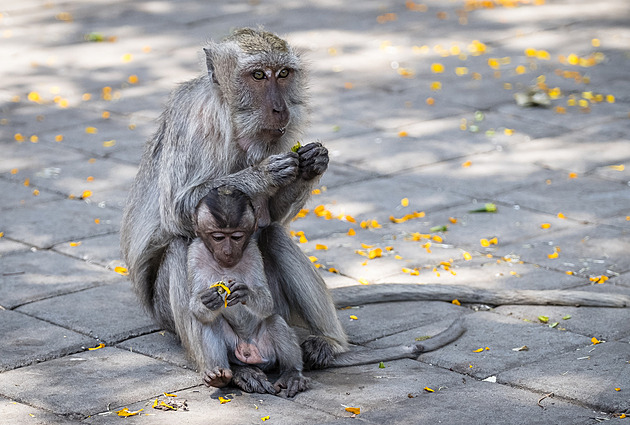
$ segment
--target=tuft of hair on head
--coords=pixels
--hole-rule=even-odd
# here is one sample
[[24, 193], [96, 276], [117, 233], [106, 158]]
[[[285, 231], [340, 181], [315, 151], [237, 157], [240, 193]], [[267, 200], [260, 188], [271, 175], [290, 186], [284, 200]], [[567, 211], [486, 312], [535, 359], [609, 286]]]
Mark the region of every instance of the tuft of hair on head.
[[255, 54], [272, 51], [287, 53], [289, 50], [289, 46], [287, 42], [273, 33], [261, 29], [241, 28], [234, 31], [226, 40], [236, 42], [243, 51], [249, 54]]
[[251, 201], [247, 195], [232, 185], [224, 185], [212, 189], [199, 203], [198, 209], [205, 206], [213, 217], [217, 226], [221, 228], [237, 228], [248, 208], [253, 209]]

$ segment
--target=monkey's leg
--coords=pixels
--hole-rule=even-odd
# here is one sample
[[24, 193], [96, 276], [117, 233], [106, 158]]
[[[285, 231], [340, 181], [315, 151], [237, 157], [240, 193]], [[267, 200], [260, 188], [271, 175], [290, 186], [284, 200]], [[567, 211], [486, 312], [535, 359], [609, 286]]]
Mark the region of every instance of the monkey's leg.
[[227, 339], [222, 330], [224, 327], [224, 320], [221, 316], [213, 323], [209, 325], [200, 323], [191, 313], [192, 322], [191, 325], [200, 329], [201, 338], [195, 342], [200, 346], [203, 357], [203, 380], [206, 386], [219, 388], [227, 386], [233, 380], [233, 373], [230, 367], [228, 356], [228, 346]]
[[291, 240], [285, 228], [273, 222], [269, 227], [262, 229], [259, 239], [259, 245], [264, 261], [265, 273], [276, 304], [276, 310], [291, 324], [290, 317], [296, 314], [306, 325], [312, 334], [302, 345], [304, 362], [307, 367], [324, 367], [338, 354], [347, 349], [347, 338], [339, 320], [330, 294], [323, 280], [304, 253]]
[[303, 367], [302, 356], [302, 351], [298, 343], [298, 339], [294, 332], [280, 315], [274, 314], [265, 320], [264, 328], [265, 337], [259, 339], [267, 341], [272, 345], [276, 355], [278, 365], [280, 372], [280, 376], [274, 384], [276, 390], [286, 389], [288, 397], [293, 397], [299, 392], [304, 391], [309, 388], [311, 380], [302, 374]]
[[420, 354], [438, 349], [456, 340], [466, 331], [461, 319], [457, 319], [447, 329], [425, 341], [416, 343], [409, 345], [403, 345], [378, 349], [372, 349], [368, 348], [356, 350], [352, 350], [340, 354], [328, 365], [332, 367], [357, 365], [375, 363], [406, 358], [416, 359]]

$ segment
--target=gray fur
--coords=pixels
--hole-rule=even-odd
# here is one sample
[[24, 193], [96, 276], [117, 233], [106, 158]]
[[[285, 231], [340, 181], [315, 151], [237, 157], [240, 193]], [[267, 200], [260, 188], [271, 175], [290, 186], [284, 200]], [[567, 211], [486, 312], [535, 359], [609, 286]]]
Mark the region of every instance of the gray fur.
[[[306, 72], [299, 54], [290, 47], [275, 49], [277, 41], [266, 45], [259, 41], [270, 37], [257, 30], [247, 30], [234, 39], [209, 43], [205, 50], [208, 69], [204, 75], [180, 85], [173, 93], [159, 120], [158, 130], [146, 144], [140, 167], [125, 208], [121, 231], [121, 250], [129, 269], [131, 282], [141, 302], [163, 328], [176, 332], [184, 345], [198, 357], [215, 355], [203, 351], [215, 347], [207, 342], [213, 335], [201, 335], [187, 311], [190, 301], [187, 266], [188, 243], [194, 238], [195, 208], [211, 188], [231, 184], [248, 195], [255, 205], [269, 208], [270, 219], [275, 223], [269, 233], [278, 244], [261, 248], [267, 279], [281, 276], [278, 291], [289, 295], [292, 304], [276, 304], [275, 309], [287, 321], [299, 316], [317, 340], [305, 355], [325, 362], [347, 347], [346, 337], [336, 316], [332, 301], [320, 277], [304, 255], [297, 255], [298, 250], [279, 223], [286, 224], [307, 200], [313, 186], [327, 167], [327, 151], [319, 144], [305, 145], [296, 153], [288, 152], [302, 134], [307, 114]], [[266, 66], [291, 68], [290, 80], [284, 80], [278, 92], [286, 106], [290, 116], [282, 132], [265, 132], [266, 120], [270, 113], [264, 110], [265, 98], [247, 88], [252, 84], [246, 77], [253, 68]], [[242, 47], [248, 31], [252, 36], [245, 51]], [[283, 260], [286, 254], [297, 262]]]

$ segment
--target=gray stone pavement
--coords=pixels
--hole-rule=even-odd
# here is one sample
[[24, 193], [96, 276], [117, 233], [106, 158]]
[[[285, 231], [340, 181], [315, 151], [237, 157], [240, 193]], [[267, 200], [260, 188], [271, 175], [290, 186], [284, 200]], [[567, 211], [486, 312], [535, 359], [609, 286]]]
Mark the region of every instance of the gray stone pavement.
[[[300, 246], [313, 257], [330, 287], [393, 282], [463, 285], [489, 289], [576, 289], [630, 295], [630, 4], [625, 0], [367, 1], [358, 2], [253, 0], [236, 2], [202, 1], [1, 1], [0, 6], [0, 283], [0, 422], [9, 424], [212, 423], [319, 423], [572, 424], [615, 423], [630, 413], [630, 309], [506, 305], [491, 309], [440, 302], [405, 302], [363, 306], [337, 311], [353, 343], [376, 348], [405, 342], [441, 331], [457, 316], [464, 319], [469, 330], [454, 344], [411, 360], [310, 372], [314, 387], [293, 399], [204, 388], [173, 336], [158, 329], [139, 308], [126, 278], [114, 270], [122, 265], [118, 245], [118, 229], [126, 193], [134, 177], [144, 142], [155, 129], [154, 121], [174, 84], [203, 73], [198, 52], [207, 38], [222, 38], [233, 27], [261, 24], [301, 47], [312, 65], [312, 123], [306, 141], [321, 140], [330, 150], [331, 164], [304, 217], [292, 223], [309, 241]], [[549, 108], [519, 107], [513, 96], [535, 86], [550, 96]], [[186, 402], [189, 410], [167, 411], [152, 408], [155, 399], [167, 392]], [[469, 213], [488, 202], [497, 204], [497, 213]], [[355, 251], [382, 248], [382, 256], [368, 259]], [[425, 215], [398, 223], [390, 221], [418, 210]], [[144, 409], [136, 416], [121, 419], [114, 411]], [[353, 419], [345, 407], [361, 408]], [[497, 243], [482, 247], [482, 238]], [[103, 42], [85, 41], [101, 35]], [[233, 400], [221, 405], [219, 396]]]

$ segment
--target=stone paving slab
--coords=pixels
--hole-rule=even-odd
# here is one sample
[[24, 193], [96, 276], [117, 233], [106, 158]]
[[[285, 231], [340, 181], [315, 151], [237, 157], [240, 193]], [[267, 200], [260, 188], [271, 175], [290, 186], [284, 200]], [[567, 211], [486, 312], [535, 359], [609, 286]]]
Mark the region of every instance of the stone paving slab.
[[[630, 309], [625, 308], [617, 309], [603, 309], [591, 307], [530, 306], [499, 306], [494, 311], [501, 314], [540, 323], [539, 316], [548, 317], [548, 324], [558, 323], [557, 327], [566, 329], [571, 332], [603, 340], [618, 340], [625, 336], [630, 336], [630, 331], [625, 326], [630, 320]], [[597, 284], [592, 286], [575, 288], [579, 290], [595, 293], [612, 293], [626, 295], [630, 295], [630, 287], [616, 286], [613, 279], [607, 284]], [[568, 319], [563, 319], [568, 316]]]
[[120, 406], [144, 399], [166, 392], [170, 393], [197, 385], [199, 378], [197, 374], [145, 356], [109, 347], [93, 351], [87, 351], [42, 363], [2, 373], [0, 377], [0, 392], [13, 400], [69, 417], [83, 417], [105, 411], [110, 406]]
[[[630, 381], [630, 369], [628, 365], [629, 351], [628, 343], [614, 342], [580, 347], [580, 351], [572, 351], [556, 356], [547, 358], [543, 361], [521, 367], [501, 373], [497, 377], [497, 381], [515, 386], [528, 388], [534, 391], [546, 394], [552, 392], [557, 396], [570, 400], [574, 400], [597, 409], [610, 412], [625, 413], [630, 412], [630, 400], [628, 391], [624, 391]], [[614, 389], [621, 388], [620, 392]]]
[[139, 306], [128, 281], [124, 281], [89, 289], [28, 304], [18, 308], [17, 310], [40, 318], [47, 321], [91, 336], [109, 344], [152, 331], [157, 328], [150, 317]]
[[436, 389], [434, 393], [423, 392], [411, 398], [387, 405], [380, 409], [363, 413], [359, 416], [368, 423], [381, 424], [414, 423], [442, 423], [455, 424], [487, 423], [508, 425], [524, 422], [528, 424], [595, 424], [594, 417], [609, 418], [606, 414], [599, 414], [588, 409], [571, 404], [557, 398], [547, 399], [541, 402], [542, 408], [536, 404], [543, 395], [506, 386], [485, 382], [478, 382], [467, 379], [464, 385]]
[[[618, 184], [588, 176], [572, 178], [567, 174], [549, 185], [544, 181], [540, 181], [537, 186], [527, 190], [519, 189], [499, 196], [497, 200], [518, 205], [525, 205], [530, 208], [551, 213], [563, 212], [567, 217], [583, 221], [596, 222], [600, 219], [617, 216], [625, 216], [630, 207], [630, 198], [627, 185]], [[553, 205], [549, 203], [550, 198], [554, 200]]]
[[2, 397], [0, 397], [0, 415], [7, 424], [19, 424], [26, 423], [36, 425], [47, 425], [51, 424], [68, 425], [76, 422], [40, 409], [13, 401]]
[[[529, 184], [532, 177], [539, 181], [544, 181], [554, 176], [551, 171], [542, 169], [537, 165], [518, 156], [513, 155], [516, 147], [504, 146], [497, 150], [481, 154], [470, 154], [460, 158], [428, 165], [413, 169], [410, 173], [424, 184], [439, 190], [446, 190], [483, 199], [489, 199]], [[528, 142], [523, 145], [528, 146], [533, 142]]]
[[77, 258], [93, 264], [97, 264], [108, 268], [108, 270], [112, 270], [117, 266], [124, 266], [120, 250], [120, 242], [119, 233], [93, 237], [78, 241], [72, 245], [68, 243], [62, 243], [55, 245], [52, 249], [56, 252], [62, 253], [65, 255]]
[[[401, 303], [380, 303], [339, 310], [338, 315], [350, 339], [350, 343], [361, 344], [369, 342], [423, 325], [448, 318], [453, 320], [467, 313], [466, 309], [449, 303], [441, 302], [417, 302], [410, 301]], [[411, 344], [415, 340], [409, 339], [405, 344]], [[349, 317], [356, 316], [356, 320]]]
[[64, 199], [61, 195], [40, 188], [36, 186], [25, 186], [24, 181], [20, 182], [9, 182], [4, 180], [0, 180], [0, 191], [7, 196], [3, 200], [0, 210], [24, 207], [27, 208], [38, 203], [44, 203], [50, 201]]
[[13, 241], [4, 237], [0, 239], [0, 255], [2, 256], [18, 252], [24, 252], [30, 249], [29, 246], [19, 242]]
[[120, 211], [107, 208], [101, 208], [95, 203], [82, 201], [77, 199], [72, 202], [64, 199], [31, 206], [27, 208], [20, 208], [18, 214], [3, 214], [4, 233], [7, 237], [22, 241], [39, 248], [48, 248], [58, 243], [79, 240], [87, 237], [113, 233], [119, 229], [121, 217]]
[[[37, 134], [27, 132], [22, 129], [18, 129], [26, 140], [20, 143], [14, 143], [14, 138], [18, 131], [12, 132], [2, 137], [3, 141], [1, 145], [3, 154], [3, 160], [0, 164], [0, 173], [2, 173], [2, 177], [23, 183], [26, 177], [19, 171], [30, 171], [31, 175], [40, 172], [46, 169], [53, 169], [61, 166], [60, 164], [74, 163], [84, 160], [83, 156], [76, 152], [59, 146], [54, 145], [54, 135], [52, 140], [42, 140], [32, 144], [30, 137]], [[11, 174], [10, 170], [17, 170], [16, 174]], [[9, 144], [8, 140], [12, 140]]]
[[[89, 201], [102, 207], [104, 205], [122, 208], [129, 189], [137, 171], [136, 166], [104, 158], [96, 159], [92, 158], [65, 166], [56, 167], [54, 175], [44, 177], [40, 171], [34, 174], [24, 173], [34, 187], [41, 188], [68, 196], [73, 195], [79, 198], [86, 190], [91, 192]], [[118, 203], [110, 201], [111, 193], [121, 193]]]
[[0, 275], [0, 305], [5, 308], [12, 308], [35, 301], [104, 284], [123, 280], [121, 276], [111, 271], [105, 271], [100, 267], [83, 262], [77, 261], [63, 255], [49, 251], [28, 250], [23, 252], [17, 252], [1, 257], [0, 261], [3, 271]]
[[[305, 424], [326, 423], [335, 417], [319, 409], [297, 404], [294, 400], [290, 400], [263, 394], [249, 394], [233, 389], [219, 390], [209, 389], [204, 386], [175, 392], [178, 401], [186, 400], [188, 407], [188, 411], [163, 411], [152, 409], [152, 404], [159, 393], [149, 400], [123, 406], [132, 411], [144, 409], [138, 416], [124, 418], [125, 423], [134, 424], [193, 424], [197, 423], [248, 424], [262, 423], [262, 418], [269, 417], [270, 423]], [[110, 412], [105, 412], [87, 418], [81, 423], [92, 424], [119, 424], [122, 419]], [[232, 400], [223, 404], [218, 401], [219, 396]], [[111, 406], [112, 412], [120, 408]], [[295, 400], [299, 399], [299, 394]]]
[[[591, 277], [604, 275], [608, 276], [630, 270], [630, 262], [627, 253], [630, 248], [630, 241], [625, 236], [627, 229], [620, 230], [616, 228], [605, 226], [593, 226], [589, 225], [533, 238], [519, 245], [515, 244], [499, 248], [499, 254], [516, 254], [521, 260], [562, 271], [570, 271], [585, 276]], [[549, 254], [553, 257], [554, 251], [558, 252], [558, 258], [550, 258]]]
[[180, 367], [189, 369], [195, 371], [196, 367], [192, 362], [187, 359], [186, 354], [178, 339], [174, 334], [164, 331], [158, 331], [152, 333], [128, 339], [116, 345], [118, 347], [123, 348], [133, 352], [143, 354], [162, 361], [168, 362]]
[[0, 348], [0, 371], [10, 370], [28, 365], [32, 363], [44, 361], [80, 351], [86, 347], [95, 346], [97, 341], [88, 337], [15, 311], [5, 310], [0, 310], [0, 317], [3, 325], [0, 329], [0, 338], [3, 342]]
[[297, 404], [309, 406], [339, 416], [351, 416], [344, 410], [344, 406], [359, 407], [364, 412], [380, 409], [390, 404], [406, 399], [410, 395], [417, 395], [423, 392], [423, 388], [427, 386], [436, 390], [441, 387], [454, 387], [462, 384], [462, 376], [455, 373], [412, 360], [399, 360], [387, 363], [386, 368], [379, 368], [378, 364], [367, 366], [361, 366], [338, 368], [307, 373], [316, 383], [312, 389], [299, 395], [295, 400]]
[[[572, 351], [578, 347], [590, 344], [590, 338], [574, 334], [536, 325], [490, 312], [477, 312], [464, 317], [464, 323], [467, 330], [457, 341], [436, 351], [423, 354], [417, 359], [423, 362], [472, 376], [478, 379], [484, 379], [506, 370], [523, 365], [540, 362], [546, 358], [559, 352]], [[516, 351], [512, 349], [527, 346], [528, 351]], [[474, 352], [481, 348], [481, 352]]]

